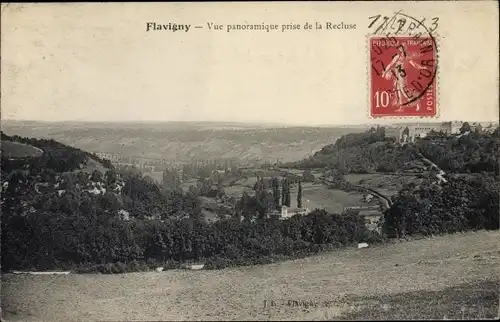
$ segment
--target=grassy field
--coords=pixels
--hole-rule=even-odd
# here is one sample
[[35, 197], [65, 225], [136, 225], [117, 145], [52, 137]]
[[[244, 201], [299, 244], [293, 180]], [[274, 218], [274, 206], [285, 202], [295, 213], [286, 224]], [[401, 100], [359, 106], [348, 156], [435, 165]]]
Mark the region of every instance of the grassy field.
[[[303, 183], [303, 199], [302, 197], [303, 206], [312, 210], [317, 208], [320, 209], [324, 209], [330, 212], [338, 213], [342, 212], [345, 206], [349, 206], [364, 205], [361, 203], [362, 195], [363, 194], [355, 192], [347, 192], [335, 189], [330, 189], [322, 184], [314, 185], [311, 183]], [[232, 196], [239, 199], [245, 191], [252, 196], [254, 193], [252, 187], [256, 180], [254, 177], [239, 181], [233, 187], [224, 187], [224, 190], [228, 196]], [[292, 185], [290, 189], [291, 197], [291, 207], [297, 207], [297, 185]]]
[[[365, 318], [386, 319], [397, 317], [404, 319], [433, 317], [441, 320], [446, 314], [461, 314], [463, 308], [465, 317], [475, 318], [486, 317], [498, 313], [499, 247], [499, 231], [458, 234], [389, 244], [361, 249], [350, 248], [303, 259], [267, 265], [210, 271], [191, 271], [181, 270], [113, 275], [76, 275], [54, 276], [18, 275], [5, 274], [2, 278], [2, 308], [4, 319], [12, 321], [29, 320], [65, 321], [74, 320], [325, 320], [344, 318]], [[306, 308], [302, 303], [318, 304]]]
[[369, 297], [351, 298], [352, 302], [361, 304], [356, 311], [345, 314], [341, 318], [347, 320], [403, 320], [416, 319], [424, 320], [454, 319], [458, 320], [477, 319], [491, 319], [499, 316], [498, 312], [500, 282], [498, 279], [465, 284], [447, 288], [440, 291], [430, 291], [410, 292], [401, 294], [376, 297]]
[[225, 190], [226, 195], [233, 197], [239, 200], [244, 192], [246, 192], [250, 195], [254, 194], [255, 193], [253, 189], [253, 188], [248, 187], [239, 185], [233, 185], [235, 186], [228, 187], [224, 187], [224, 192]]
[[[362, 193], [352, 192], [347, 192], [335, 189], [330, 189], [323, 185], [314, 185], [310, 183], [304, 183], [303, 186], [303, 199], [302, 197], [303, 206], [312, 210], [317, 208], [326, 210], [333, 213], [341, 213], [346, 206], [351, 206], [364, 205], [361, 201], [362, 197]], [[292, 207], [296, 207], [297, 187], [293, 186], [290, 190], [292, 197]]]
[[405, 183], [413, 182], [417, 184], [423, 181], [423, 178], [419, 178], [418, 176], [409, 174], [402, 175], [398, 175], [379, 173], [374, 173], [370, 174], [349, 174], [345, 175], [346, 180], [353, 184], [360, 184], [374, 189], [387, 196], [391, 196], [399, 192], [402, 188]]

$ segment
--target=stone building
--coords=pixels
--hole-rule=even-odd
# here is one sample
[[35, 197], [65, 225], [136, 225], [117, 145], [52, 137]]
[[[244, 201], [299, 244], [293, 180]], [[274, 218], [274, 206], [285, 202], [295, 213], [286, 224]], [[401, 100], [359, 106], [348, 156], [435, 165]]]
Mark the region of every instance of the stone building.
[[288, 219], [296, 215], [306, 215], [310, 212], [308, 208], [290, 208], [286, 206], [282, 206], [281, 209], [280, 219]]
[[[417, 139], [426, 137], [433, 132], [442, 133], [450, 135], [460, 133], [460, 129], [464, 122], [449, 121], [451, 122], [433, 123], [425, 123], [411, 124], [399, 126], [393, 126], [385, 128], [385, 134], [386, 138], [394, 138], [398, 143], [402, 143], [413, 142]], [[405, 133], [405, 129], [408, 129], [407, 134]]]
[[359, 212], [358, 215], [359, 216], [364, 218], [366, 227], [370, 230], [377, 231], [381, 236], [383, 233], [383, 228], [382, 226], [384, 218], [384, 214], [378, 209], [364, 209]]
[[398, 143], [403, 143], [408, 142], [408, 136], [405, 132], [406, 126], [393, 126], [389, 127], [385, 127], [385, 137], [388, 138], [393, 138]]

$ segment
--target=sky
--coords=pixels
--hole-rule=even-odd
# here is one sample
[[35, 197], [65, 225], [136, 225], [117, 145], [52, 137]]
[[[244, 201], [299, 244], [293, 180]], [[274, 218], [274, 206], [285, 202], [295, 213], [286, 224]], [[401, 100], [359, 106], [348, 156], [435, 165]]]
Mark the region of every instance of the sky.
[[[498, 121], [498, 9], [494, 3], [434, 3], [430, 6], [412, 3], [397, 3], [344, 2], [340, 3], [235, 3], [75, 4], [18, 4], [2, 5], [1, 33], [1, 119], [57, 121], [215, 121], [292, 124], [297, 125], [385, 123], [395, 119], [373, 120], [368, 117], [368, 17], [378, 14], [389, 14], [401, 8], [415, 16], [440, 18], [439, 37], [438, 120]], [[208, 31], [206, 23], [229, 24], [241, 23], [298, 24], [315, 21], [356, 24], [355, 30], [269, 32], [257, 31]], [[192, 24], [190, 32], [146, 31], [146, 22]], [[194, 29], [192, 25], [203, 25], [203, 29]]]

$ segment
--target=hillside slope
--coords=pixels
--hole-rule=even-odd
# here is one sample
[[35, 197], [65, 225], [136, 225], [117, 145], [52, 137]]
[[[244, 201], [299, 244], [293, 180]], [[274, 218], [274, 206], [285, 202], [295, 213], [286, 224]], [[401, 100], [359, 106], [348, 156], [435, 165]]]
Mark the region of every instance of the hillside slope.
[[[394, 315], [393, 309], [407, 313], [400, 318], [415, 319], [442, 319], [444, 315], [456, 316], [463, 307], [466, 318], [494, 317], [498, 309], [498, 278], [500, 273], [498, 241], [499, 235], [496, 231], [449, 235], [371, 248], [342, 250], [318, 256], [275, 264], [214, 271], [179, 271], [136, 273], [120, 275], [77, 275], [57, 276], [7, 275], [3, 277], [2, 298], [4, 317], [10, 321], [33, 320], [181, 320], [326, 320], [338, 319], [338, 315], [348, 313], [351, 305], [355, 310], [371, 305], [383, 313], [376, 318], [383, 320]], [[473, 282], [492, 281], [492, 289], [478, 290], [476, 294], [494, 293], [490, 300], [467, 295], [452, 303], [449, 295], [442, 292], [450, 287], [459, 286], [465, 291], [455, 290], [455, 294], [474, 289]], [[424, 294], [425, 298], [398, 304], [392, 301], [408, 291]], [[308, 308], [284, 305], [288, 301], [328, 303]], [[275, 300], [276, 307], [264, 308], [264, 300]], [[385, 303], [385, 312], [379, 308]], [[370, 319], [367, 314], [361, 318]]]
[[435, 133], [423, 138], [419, 138], [414, 142], [406, 144], [398, 144], [393, 137], [386, 137], [384, 126], [361, 133], [352, 133], [342, 136], [334, 143], [325, 146], [311, 156], [295, 162], [284, 165], [290, 168], [315, 168], [332, 167], [337, 169], [342, 173], [370, 173], [381, 172], [385, 173], [400, 172], [419, 172], [429, 165], [422, 163], [422, 157], [429, 159], [446, 172], [463, 173], [471, 172], [475, 173], [488, 172], [498, 174], [499, 128], [492, 133], [484, 132], [473, 132], [460, 135], [447, 135], [443, 133]]
[[[120, 172], [109, 163], [88, 152], [65, 145], [57, 141], [9, 136], [1, 132], [2, 141], [7, 147], [25, 151], [43, 151], [43, 153], [22, 158], [12, 158], [2, 153], [1, 167], [0, 204], [2, 208], [2, 270], [33, 268], [46, 269], [60, 264], [69, 266], [93, 260], [103, 260], [107, 256], [120, 256], [121, 252], [110, 247], [110, 238], [119, 238], [112, 229], [125, 226], [130, 220], [155, 218], [159, 220], [176, 219], [187, 217], [195, 218], [200, 214], [196, 198], [174, 190], [167, 190], [144, 178], [139, 174]], [[60, 263], [60, 258], [65, 258], [65, 263]]]
[[10, 158], [16, 158], [37, 157], [43, 155], [43, 150], [39, 148], [30, 145], [17, 142], [7, 141], [2, 140], [0, 144], [1, 148], [1, 155]]
[[16, 135], [50, 138], [89, 151], [116, 154], [127, 156], [140, 156], [146, 158], [158, 158], [183, 161], [233, 158], [244, 161], [268, 160], [273, 161], [278, 158], [285, 162], [299, 160], [326, 145], [333, 143], [335, 139], [344, 134], [364, 131], [360, 128], [342, 128], [255, 126], [233, 124], [163, 123], [156, 124], [124, 123], [111, 124], [107, 123], [57, 123], [17, 122], [11, 121], [2, 123], [3, 130]]

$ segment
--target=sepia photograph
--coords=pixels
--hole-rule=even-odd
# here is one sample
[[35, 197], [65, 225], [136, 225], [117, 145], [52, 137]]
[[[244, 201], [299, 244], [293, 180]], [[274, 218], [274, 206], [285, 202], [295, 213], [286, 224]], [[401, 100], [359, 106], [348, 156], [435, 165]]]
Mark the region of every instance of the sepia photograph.
[[1, 159], [0, 163], [1, 257], [1, 321], [222, 321], [443, 320], [498, 319], [500, 315], [500, 251], [499, 6], [497, 1], [320, 1], [316, 2], [14, 3], [1, 4]]

